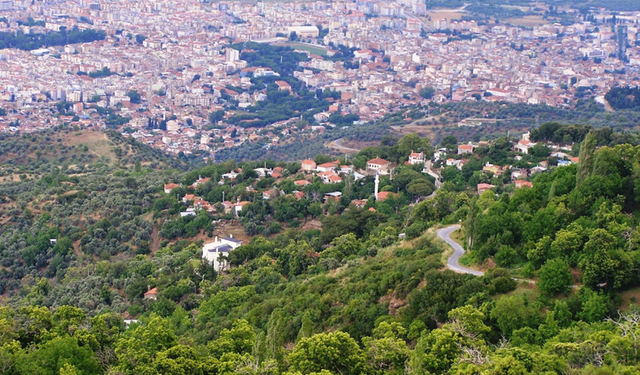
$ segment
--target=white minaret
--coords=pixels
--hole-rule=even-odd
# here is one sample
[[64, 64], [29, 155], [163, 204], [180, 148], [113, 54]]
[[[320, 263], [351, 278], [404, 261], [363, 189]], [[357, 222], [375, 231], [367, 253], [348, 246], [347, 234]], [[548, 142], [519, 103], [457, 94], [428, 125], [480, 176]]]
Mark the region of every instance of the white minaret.
[[376, 171], [376, 175], [374, 185], [375, 183], [374, 191], [374, 195], [376, 202], [378, 199], [379, 181], [379, 173], [380, 172]]

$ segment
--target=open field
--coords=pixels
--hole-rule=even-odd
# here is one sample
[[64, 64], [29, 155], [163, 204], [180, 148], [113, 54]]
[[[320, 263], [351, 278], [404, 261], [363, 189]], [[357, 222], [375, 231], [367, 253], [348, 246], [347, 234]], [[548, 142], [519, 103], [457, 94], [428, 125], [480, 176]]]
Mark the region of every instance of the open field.
[[112, 149], [113, 144], [105, 133], [99, 131], [89, 130], [85, 130], [81, 132], [71, 132], [63, 137], [63, 143], [69, 146], [78, 146], [83, 145], [87, 146], [89, 153], [97, 156], [98, 158], [105, 157], [111, 160], [116, 160], [116, 156]]
[[542, 16], [535, 16], [531, 15], [517, 18], [508, 18], [504, 20], [504, 23], [507, 23], [519, 26], [528, 27], [532, 27], [550, 23], [542, 18]]
[[454, 10], [441, 10], [437, 11], [428, 11], [426, 15], [432, 20], [441, 19], [453, 20], [457, 19], [461, 19], [462, 17], [466, 12], [462, 11]]
[[619, 306], [620, 309], [625, 311], [629, 309], [631, 304], [638, 305], [640, 302], [640, 287], [636, 287], [623, 292], [622, 292], [621, 296], [622, 302]]
[[312, 54], [324, 56], [328, 54], [327, 53], [326, 49], [321, 48], [306, 44], [293, 42], [289, 42], [282, 44], [299, 50], [307, 51]]
[[[414, 122], [406, 125], [393, 126], [391, 127], [395, 133], [401, 136], [412, 133], [415, 133], [422, 137], [427, 137], [433, 139], [435, 133], [434, 129], [434, 125], [421, 125], [416, 123], [418, 122]], [[422, 120], [417, 121], [424, 121], [424, 119], [420, 119]]]

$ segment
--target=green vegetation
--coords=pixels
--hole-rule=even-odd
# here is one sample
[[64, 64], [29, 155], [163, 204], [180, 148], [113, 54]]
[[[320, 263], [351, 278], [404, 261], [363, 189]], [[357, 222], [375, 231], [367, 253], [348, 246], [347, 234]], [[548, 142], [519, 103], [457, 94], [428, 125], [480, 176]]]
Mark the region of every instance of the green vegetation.
[[523, 272], [530, 274], [539, 269], [540, 277], [539, 289], [548, 294], [566, 292], [571, 280], [568, 269], [581, 270], [583, 284], [592, 290], [603, 292], [600, 296], [612, 306], [616, 292], [637, 285], [640, 281], [632, 270], [637, 267], [636, 220], [632, 213], [637, 210], [638, 204], [635, 191], [638, 183], [634, 169], [639, 157], [635, 148], [627, 144], [601, 148], [596, 151], [598, 140], [595, 133], [588, 133], [580, 148], [580, 164], [555, 169], [550, 173], [542, 174], [533, 179], [533, 188], [518, 190], [512, 194], [504, 193], [496, 198], [493, 193], [487, 192], [471, 202], [467, 225], [467, 237], [472, 249], [471, 255], [479, 262], [494, 256], [498, 259], [502, 253], [510, 254], [509, 266], [522, 267]]
[[315, 91], [309, 91], [303, 83], [292, 77], [287, 77], [286, 80], [291, 87], [292, 93], [288, 90], [281, 90], [274, 81], [282, 81], [282, 77], [261, 77], [259, 78], [251, 78], [253, 85], [250, 91], [257, 90], [266, 89], [266, 99], [258, 102], [255, 106], [248, 107], [243, 111], [237, 111], [234, 115], [227, 119], [227, 123], [247, 127], [255, 127], [260, 128], [278, 122], [301, 116], [307, 121], [311, 122], [315, 121], [312, 115], [329, 109], [329, 103], [322, 95], [318, 96]]
[[307, 51], [315, 55], [326, 56], [328, 52], [324, 49], [319, 47], [313, 47], [315, 46], [300, 43], [290, 42], [291, 43], [286, 43], [286, 45], [295, 49], [300, 50]]
[[[0, 183], [0, 290], [3, 306], [0, 310], [0, 361], [6, 374], [214, 374], [326, 375], [635, 373], [639, 355], [635, 350], [640, 312], [636, 306], [621, 305], [620, 293], [640, 284], [637, 222], [640, 152], [608, 129], [548, 123], [530, 133], [541, 144], [517, 161], [511, 138], [503, 137], [476, 148], [461, 169], [442, 166], [443, 184], [439, 190], [420, 165], [405, 164], [411, 151], [434, 155], [430, 140], [411, 133], [400, 138], [384, 135], [379, 144], [337, 161], [362, 170], [370, 158], [384, 158], [397, 166], [392, 176], [380, 176], [379, 190], [389, 193], [385, 200], [373, 200], [373, 178], [344, 175], [341, 184], [323, 184], [320, 177], [302, 173], [300, 162], [227, 162], [191, 168], [120, 135], [63, 128], [42, 133], [0, 138], [0, 162], [3, 179], [18, 173], [25, 177]], [[471, 260], [489, 266], [482, 278], [444, 270], [442, 245], [432, 234], [434, 226], [462, 223]], [[528, 169], [544, 160], [552, 167], [559, 160], [549, 157], [553, 140], [577, 142], [572, 152], [581, 162], [534, 175], [532, 188], [513, 189], [509, 166]], [[244, 243], [226, 255], [230, 268], [217, 271], [202, 259], [202, 244], [232, 233]], [[378, 127], [421, 116], [417, 109], [387, 116]], [[180, 216], [196, 199], [204, 207], [193, 216]], [[481, 171], [487, 162], [505, 167], [503, 174]], [[495, 189], [477, 196], [476, 183], [492, 183]], [[259, 176], [257, 168], [280, 169], [280, 176]], [[224, 209], [229, 202], [244, 202], [238, 214]], [[452, 151], [458, 149], [456, 136], [442, 139]], [[342, 130], [356, 137], [363, 130], [354, 125]], [[326, 155], [315, 155], [318, 164], [336, 160]], [[337, 190], [343, 194], [335, 200], [324, 196]], [[512, 279], [512, 275], [536, 281], [531, 283]], [[167, 194], [162, 185], [177, 183]], [[123, 316], [137, 320], [125, 326]], [[304, 187], [293, 181], [308, 180]]]
[[640, 110], [640, 87], [628, 87], [615, 87], [610, 90], [604, 97], [615, 110], [626, 109]]
[[249, 66], [260, 67], [267, 67], [278, 73], [282, 76], [290, 76], [294, 70], [299, 70], [298, 63], [309, 60], [305, 54], [294, 52], [293, 48], [285, 46], [275, 46], [267, 44], [248, 42], [249, 43], [235, 44], [230, 47], [240, 51], [240, 59], [247, 61]]
[[22, 26], [22, 25], [27, 26], [37, 26], [44, 27], [45, 25], [45, 21], [43, 20], [35, 21], [32, 17], [28, 17], [26, 22], [24, 21], [18, 20], [17, 23]]
[[69, 31], [61, 28], [61, 31], [44, 34], [35, 33], [25, 34], [21, 32], [13, 33], [0, 32], [0, 49], [5, 48], [17, 48], [23, 50], [35, 50], [43, 47], [60, 46], [71, 44], [92, 42], [98, 40], [104, 40], [106, 36], [105, 31], [88, 29], [80, 30], [75, 27]]
[[88, 77], [89, 76], [93, 78], [98, 78], [107, 77], [116, 74], [116, 73], [109, 71], [111, 70], [107, 67], [103, 67], [103, 69], [93, 72], [88, 73]]

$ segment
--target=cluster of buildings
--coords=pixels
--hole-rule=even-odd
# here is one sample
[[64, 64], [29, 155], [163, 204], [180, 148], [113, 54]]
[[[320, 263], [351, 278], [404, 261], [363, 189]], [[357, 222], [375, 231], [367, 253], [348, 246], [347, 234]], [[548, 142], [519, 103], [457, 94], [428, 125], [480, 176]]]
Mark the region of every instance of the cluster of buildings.
[[[374, 183], [373, 198], [377, 201], [382, 201], [395, 194], [388, 191], [379, 191], [379, 176], [384, 175], [392, 175], [395, 166], [388, 161], [380, 158], [375, 158], [367, 161], [365, 170], [358, 171], [351, 165], [341, 164], [339, 160], [318, 164], [312, 160], [306, 159], [301, 162], [300, 172], [305, 173], [305, 178], [297, 179], [287, 176], [282, 167], [253, 169], [259, 179], [269, 176], [280, 182], [287, 178], [291, 178], [295, 186], [300, 189], [289, 194], [299, 200], [306, 196], [304, 188], [312, 184], [316, 176], [325, 184], [342, 182], [342, 178], [348, 174], [357, 179], [367, 176], [375, 176]], [[411, 151], [405, 164], [423, 166], [423, 172], [431, 175], [440, 180], [439, 169], [432, 170], [433, 162], [444, 162], [442, 166], [455, 166], [460, 170], [468, 160], [463, 157], [472, 157], [476, 148], [489, 145], [485, 142], [477, 144], [462, 144], [457, 146], [457, 153], [461, 159], [448, 158], [442, 161], [451, 151], [446, 149], [441, 149], [436, 152], [432, 161], [426, 158], [424, 153]], [[226, 270], [229, 266], [227, 255], [234, 249], [242, 245], [242, 240], [231, 237], [216, 238], [213, 242], [205, 244], [202, 249], [202, 258], [209, 262], [218, 271]], [[181, 213], [182, 216], [197, 215], [197, 211], [218, 212], [223, 208], [225, 213], [238, 215], [249, 202], [237, 199], [236, 204], [225, 200], [223, 195], [222, 202], [216, 203], [208, 202], [192, 193], [182, 195], [182, 202], [190, 206], [186, 211]], [[508, 172], [515, 189], [534, 187], [527, 179], [534, 174], [544, 172], [550, 167], [546, 159], [531, 169], [495, 165], [488, 163], [483, 166], [482, 171], [492, 176], [500, 176]], [[558, 167], [579, 162], [578, 158], [572, 157], [566, 153], [568, 149], [559, 145], [549, 145], [553, 151], [550, 156], [558, 159]], [[530, 148], [537, 145], [529, 139], [529, 133], [525, 133], [515, 145], [512, 150], [526, 155]], [[287, 194], [272, 187], [259, 192], [252, 186], [247, 186], [247, 192], [261, 193], [264, 200]], [[218, 184], [223, 185], [229, 180], [233, 181], [243, 170], [236, 169], [222, 175]], [[343, 193], [339, 190], [325, 193], [323, 202], [340, 201]], [[200, 177], [187, 188], [194, 190], [211, 181], [208, 177]], [[479, 183], [476, 187], [478, 195], [497, 187], [489, 183]], [[164, 192], [169, 195], [173, 189], [182, 188], [181, 184], [169, 183], [164, 185]], [[357, 199], [350, 202], [357, 207], [365, 207], [368, 199]], [[521, 160], [523, 156], [516, 156], [516, 160]], [[372, 206], [369, 210], [375, 210]]]
[[[313, 89], [340, 91], [340, 97], [327, 112], [315, 115], [321, 128], [331, 113], [356, 114], [364, 121], [376, 119], [407, 105], [426, 101], [419, 94], [424, 87], [434, 87], [433, 101], [490, 100], [564, 106], [572, 101], [576, 92], [586, 88], [599, 97], [615, 84], [634, 84], [640, 65], [639, 29], [640, 13], [617, 14], [620, 32], [612, 31], [611, 26], [578, 21], [572, 25], [547, 24], [526, 29], [502, 23], [479, 24], [473, 21], [421, 17], [426, 11], [424, 0], [387, 0], [292, 2], [202, 2], [197, 0], [128, 2], [96, 0], [41, 2], [10, 0], [0, 2], [0, 32], [33, 34], [74, 28], [105, 30], [106, 40], [29, 51], [0, 49], [0, 107], [8, 111], [0, 120], [0, 131], [33, 131], [65, 123], [102, 127], [110, 125], [108, 118], [94, 107], [108, 108], [129, 119], [127, 132], [143, 142], [176, 154], [201, 150], [213, 157], [217, 149], [265, 139], [270, 146], [281, 143], [297, 132], [319, 133], [315, 128], [296, 129], [294, 121], [284, 121], [266, 129], [233, 127], [221, 120], [222, 129], [207, 130], [209, 112], [228, 110], [222, 97], [230, 96], [237, 101], [239, 111], [266, 98], [265, 93], [236, 92], [229, 87], [247, 89], [251, 86], [250, 75], [278, 75], [266, 67], [248, 67], [238, 51], [227, 47], [232, 42], [282, 43], [295, 31], [299, 43], [293, 46], [310, 57], [294, 75]], [[354, 50], [354, 58], [348, 63], [331, 59], [340, 44]], [[72, 113], [51, 116], [60, 101], [72, 102]], [[154, 120], [166, 120], [166, 130], [148, 129]], [[94, 78], [86, 74], [106, 69], [115, 74]], [[595, 14], [596, 21], [612, 17], [601, 10]], [[139, 92], [140, 100], [130, 100], [129, 91]], [[36, 22], [27, 26], [23, 21], [30, 17]], [[281, 90], [291, 89], [283, 80]]]
[[[545, 172], [550, 167], [548, 161], [543, 160], [536, 166], [530, 169], [522, 168], [513, 168], [510, 166], [503, 166], [487, 163], [482, 168], [482, 172], [490, 174], [492, 176], [501, 176], [509, 170], [511, 173], [511, 180], [516, 188], [531, 187], [533, 186], [532, 182], [525, 180], [530, 176], [537, 173]], [[458, 159], [452, 158], [447, 158], [443, 164], [445, 167], [454, 166], [460, 171], [469, 160], [466, 157], [473, 154], [476, 148], [489, 145], [484, 141], [477, 144], [470, 143], [458, 145], [457, 149]], [[571, 149], [557, 144], [547, 145], [552, 151], [549, 156], [557, 159], [557, 166], [560, 167], [578, 163], [580, 158], [571, 156], [567, 153]], [[537, 144], [531, 141], [529, 132], [523, 134], [520, 140], [514, 144], [513, 151], [518, 152], [525, 155], [529, 154], [529, 150]], [[478, 195], [497, 186], [486, 183], [481, 183], [477, 185]], [[447, 149], [442, 149], [435, 153], [436, 161], [447, 153]], [[515, 160], [522, 160], [522, 156], [516, 155]]]

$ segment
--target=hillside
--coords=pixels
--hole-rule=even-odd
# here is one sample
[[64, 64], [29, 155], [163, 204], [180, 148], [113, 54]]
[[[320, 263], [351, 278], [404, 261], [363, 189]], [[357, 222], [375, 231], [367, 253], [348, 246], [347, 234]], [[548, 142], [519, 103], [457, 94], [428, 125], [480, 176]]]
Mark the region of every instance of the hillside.
[[43, 132], [27, 134], [0, 134], [0, 180], [5, 181], [18, 181], [21, 175], [25, 178], [39, 178], [51, 171], [51, 166], [56, 166], [71, 174], [85, 173], [93, 171], [102, 166], [110, 168], [115, 167], [131, 168], [138, 162], [145, 167], [154, 169], [167, 168], [185, 168], [186, 163], [166, 155], [160, 151], [126, 137], [114, 131], [85, 130], [62, 127], [58, 129], [51, 129]]
[[[619, 139], [606, 130], [549, 123], [531, 131], [531, 141], [515, 142], [508, 138], [465, 146], [459, 155], [456, 137], [442, 139], [449, 151], [434, 150], [430, 140], [409, 133], [401, 138], [384, 137], [379, 145], [366, 147], [348, 159], [317, 155], [314, 161], [279, 163], [271, 161], [211, 164], [187, 171], [159, 168], [171, 160], [146, 153], [145, 147], [112, 135], [65, 133], [50, 155], [69, 149], [82, 138], [88, 143], [84, 158], [96, 159], [81, 174], [70, 170], [64, 161], [43, 158], [38, 167], [15, 165], [35, 172], [19, 181], [0, 183], [0, 290], [3, 306], [0, 310], [0, 363], [8, 374], [322, 374], [550, 374], [637, 373], [638, 354], [633, 349], [640, 319], [631, 297], [622, 305], [621, 292], [639, 285], [635, 188], [639, 161], [636, 148], [628, 144], [612, 145]], [[484, 277], [455, 273], [444, 268], [446, 244], [434, 238], [435, 228], [462, 223], [470, 251], [466, 263], [483, 263]], [[202, 245], [229, 236], [244, 241], [213, 264], [202, 261]], [[441, 174], [444, 184], [434, 183], [434, 170]], [[108, 151], [115, 153], [115, 162], [106, 161]], [[513, 172], [525, 179], [512, 181]], [[34, 151], [31, 142], [24, 154]]]

